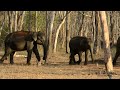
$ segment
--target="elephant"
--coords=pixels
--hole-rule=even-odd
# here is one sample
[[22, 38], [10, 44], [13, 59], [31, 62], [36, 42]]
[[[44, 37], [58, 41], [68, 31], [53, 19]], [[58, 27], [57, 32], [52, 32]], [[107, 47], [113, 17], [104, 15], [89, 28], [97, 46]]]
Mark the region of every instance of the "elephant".
[[[84, 65], [87, 65], [88, 60], [87, 56], [88, 58], [88, 50], [89, 50], [91, 54], [92, 62], [94, 62], [93, 56], [90, 44], [88, 43], [90, 43], [88, 39], [88, 38], [81, 36], [76, 36], [72, 38], [71, 39], [69, 43], [70, 53], [69, 59], [70, 58], [69, 62], [70, 66], [72, 64], [78, 64], [79, 65], [82, 60], [82, 58], [81, 57], [83, 52], [85, 52], [85, 60]], [[79, 59], [76, 63], [75, 59], [75, 55], [78, 54], [79, 58]]]
[[117, 41], [117, 44], [115, 45], [116, 49], [116, 53], [114, 58], [113, 61], [113, 65], [116, 65], [117, 58], [119, 57], [120, 53], [120, 36]]
[[26, 31], [21, 30], [23, 31], [18, 31], [10, 33], [7, 35], [4, 41], [5, 47], [4, 54], [0, 60], [0, 63], [4, 63], [3, 62], [7, 57], [8, 56], [10, 55], [10, 64], [14, 64], [13, 57], [16, 51], [25, 51], [26, 49], [27, 53], [27, 64], [30, 65], [30, 62], [32, 53], [33, 51], [35, 55], [39, 63], [41, 59], [37, 48], [37, 45], [42, 45], [43, 47], [44, 56], [43, 57], [43, 61], [44, 59], [46, 63], [47, 55], [47, 45], [45, 37], [45, 34], [39, 31], [38, 32]]

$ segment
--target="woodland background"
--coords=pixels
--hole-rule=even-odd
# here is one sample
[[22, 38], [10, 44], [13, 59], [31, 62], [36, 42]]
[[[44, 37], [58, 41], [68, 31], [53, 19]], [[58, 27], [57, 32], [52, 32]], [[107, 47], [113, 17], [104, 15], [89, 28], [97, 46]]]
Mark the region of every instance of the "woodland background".
[[[54, 18], [53, 24], [53, 28], [50, 32], [51, 34], [50, 41], [51, 39], [50, 48], [51, 48], [53, 52], [59, 51], [59, 49], [64, 48], [65, 48], [66, 44], [66, 36], [68, 40], [73, 37], [79, 35], [88, 37], [92, 41], [93, 47], [94, 48], [96, 48], [97, 45], [97, 52], [102, 46], [102, 32], [100, 24], [99, 16], [96, 12], [98, 11], [54, 11], [53, 14], [54, 14], [53, 18]], [[33, 31], [41, 31], [45, 33], [47, 32], [47, 24], [50, 20], [46, 19], [49, 17], [51, 17], [50, 15], [51, 11], [1, 11], [0, 14], [0, 47], [4, 47], [4, 40], [7, 34], [11, 32], [23, 30], [28, 31], [28, 30]], [[120, 12], [118, 11], [106, 11], [108, 25], [109, 31], [109, 35], [111, 43], [112, 44], [116, 43], [117, 40], [119, 36], [120, 24]], [[68, 16], [66, 16], [66, 13], [68, 13]], [[66, 21], [67, 18], [67, 23]], [[96, 50], [95, 51], [96, 53]]]
[[[69, 58], [69, 40], [73, 37], [78, 35], [80, 36], [84, 36], [88, 37], [91, 43], [92, 49], [96, 62], [99, 63], [98, 59], [103, 61], [104, 56], [103, 39], [103, 28], [101, 27], [101, 23], [99, 13], [99, 11], [0, 11], [0, 50], [3, 51], [4, 49], [4, 40], [7, 34], [11, 32], [24, 30], [27, 31], [40, 31], [45, 33], [46, 35], [46, 37], [49, 41], [49, 51], [51, 55], [52, 58], [48, 58], [51, 60], [49, 60], [50, 62], [53, 61], [54, 63], [60, 61], [67, 62], [60, 57], [63, 60], [54, 60], [58, 58], [58, 57], [52, 55], [59, 53], [61, 56], [60, 52], [65, 58], [63, 59], [68, 60]], [[115, 54], [115, 50], [114, 45], [115, 45], [120, 34], [120, 11], [105, 11], [107, 19], [107, 23], [109, 32], [109, 36], [112, 55], [112, 59], [113, 58]], [[50, 59], [54, 58], [53, 60]], [[16, 53], [19, 54], [21, 53]], [[64, 52], [64, 56], [63, 54]]]

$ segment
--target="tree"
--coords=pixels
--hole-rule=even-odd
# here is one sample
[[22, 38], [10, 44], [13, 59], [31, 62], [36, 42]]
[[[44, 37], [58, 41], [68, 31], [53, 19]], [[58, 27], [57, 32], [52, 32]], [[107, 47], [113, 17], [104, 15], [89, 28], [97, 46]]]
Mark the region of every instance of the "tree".
[[103, 32], [104, 48], [104, 57], [105, 61], [104, 59], [105, 63], [105, 67], [108, 75], [111, 79], [111, 74], [113, 71], [112, 59], [111, 54], [110, 46], [109, 42], [110, 44], [109, 37], [109, 32], [106, 18], [106, 14], [105, 11], [100, 11], [100, 16], [101, 24]]
[[[80, 22], [81, 21], [80, 23], [78, 35], [81, 36], [82, 36], [82, 29], [84, 21], [84, 12], [83, 10], [80, 20], [81, 18]], [[80, 12], [77, 13], [80, 14]]]
[[52, 41], [51, 43], [52, 38], [52, 34], [53, 26], [55, 15], [55, 11], [50, 11], [46, 12], [47, 17], [46, 15], [47, 19], [46, 17], [46, 21], [47, 25], [46, 23], [47, 26], [46, 31], [48, 36], [47, 39], [47, 43], [48, 47], [47, 45], [48, 49], [48, 55], [49, 57], [49, 52], [51, 52], [51, 47]]
[[[58, 36], [60, 29], [64, 23], [66, 19], [66, 16], [64, 16], [56, 31], [55, 40], [53, 51], [55, 53], [56, 52], [56, 48], [57, 44]], [[69, 13], [71, 12], [67, 13], [67, 14], [71, 14]], [[65, 13], [66, 13], [66, 12], [65, 11]]]
[[24, 18], [26, 11], [23, 11], [22, 14], [20, 21], [20, 24], [19, 31], [21, 31], [23, 27], [23, 22], [24, 24], [23, 20], [24, 22]]
[[17, 31], [17, 22], [18, 18], [17, 20], [18, 16], [17, 18], [18, 14], [18, 11], [15, 11], [15, 15], [14, 24], [15, 25], [14, 28], [15, 28], [14, 31]]
[[95, 38], [93, 52], [94, 54], [98, 53], [99, 49], [99, 46], [100, 42], [99, 44], [100, 40], [100, 34], [99, 36], [100, 32], [100, 28], [101, 30], [100, 26], [100, 22], [99, 11], [95, 11]]
[[35, 30], [37, 33], [37, 11], [35, 11]]
[[9, 32], [10, 32], [14, 31], [12, 30], [13, 26], [13, 11], [8, 11], [9, 25], [8, 23], [9, 28]]
[[2, 32], [5, 26], [5, 22], [6, 16], [5, 18], [6, 15], [4, 10], [3, 15], [3, 20], [1, 21], [0, 34], [0, 46], [4, 45], [2, 42], [2, 38], [1, 35], [2, 37]]
[[69, 47], [70, 35], [70, 28], [69, 30], [70, 24], [70, 15], [69, 13], [68, 15], [69, 11], [66, 11], [66, 53], [70, 52], [69, 51]]
[[31, 13], [33, 12], [29, 11], [29, 21], [28, 30], [31, 31]]

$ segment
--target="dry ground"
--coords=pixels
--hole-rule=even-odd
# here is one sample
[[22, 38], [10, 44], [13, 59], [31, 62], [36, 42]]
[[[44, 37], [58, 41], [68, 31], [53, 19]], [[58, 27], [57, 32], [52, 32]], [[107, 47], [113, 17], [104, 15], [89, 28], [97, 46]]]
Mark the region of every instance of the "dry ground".
[[[26, 58], [24, 57], [14, 57], [14, 61], [15, 63], [14, 65], [10, 65], [9, 62], [9, 58], [6, 60], [5, 60], [3, 64], [0, 64], [0, 79], [108, 79], [108, 77], [105, 72], [105, 70], [104, 63], [102, 58], [99, 58], [95, 59], [95, 63], [93, 65], [91, 62], [91, 58], [89, 58], [88, 66], [87, 64], [85, 67], [84, 62], [84, 57], [82, 63], [79, 65], [70, 65], [68, 64], [69, 60], [69, 54], [61, 53], [57, 53], [55, 54], [51, 54], [49, 58], [48, 57], [49, 62], [48, 65], [44, 65], [38, 66], [36, 64], [36, 59], [33, 53], [30, 66], [26, 65]], [[117, 64], [118, 65], [114, 67], [114, 73], [112, 78], [115, 79], [120, 79], [120, 63], [118, 59]], [[76, 55], [76, 59], [78, 59], [77, 57]], [[1, 55], [0, 57], [1, 59]]]

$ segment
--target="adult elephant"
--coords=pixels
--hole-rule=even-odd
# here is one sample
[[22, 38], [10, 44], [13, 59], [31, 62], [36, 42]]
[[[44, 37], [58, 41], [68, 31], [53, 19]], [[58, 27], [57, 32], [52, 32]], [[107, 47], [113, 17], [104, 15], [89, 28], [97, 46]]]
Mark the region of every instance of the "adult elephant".
[[[70, 59], [69, 64], [77, 64], [75, 63], [79, 64], [80, 64], [80, 63], [82, 60], [81, 55], [82, 57], [82, 52], [85, 52], [85, 60], [84, 65], [87, 65], [88, 60], [87, 56], [88, 58], [88, 50], [89, 50], [91, 54], [92, 62], [94, 61], [93, 58], [92, 51], [91, 50], [91, 46], [90, 46], [88, 38], [84, 37], [77, 36], [72, 38], [71, 39], [69, 43], [70, 53]], [[76, 63], [75, 59], [75, 55], [78, 54], [79, 58], [79, 59]]]
[[1, 59], [0, 58], [0, 63], [4, 63], [2, 62], [8, 57], [6, 56], [10, 55], [10, 64], [14, 64], [13, 57], [15, 52], [18, 51], [22, 51], [26, 50], [27, 52], [27, 64], [29, 65], [30, 63], [32, 52], [34, 52], [39, 63], [41, 59], [37, 48], [37, 44], [42, 45], [43, 47], [44, 53], [43, 60], [45, 60], [46, 62], [47, 56], [47, 44], [45, 38], [45, 36], [42, 32], [38, 31], [40, 32], [25, 31], [17, 31], [12, 33], [11, 33], [7, 35], [4, 42], [5, 44], [5, 52]]

